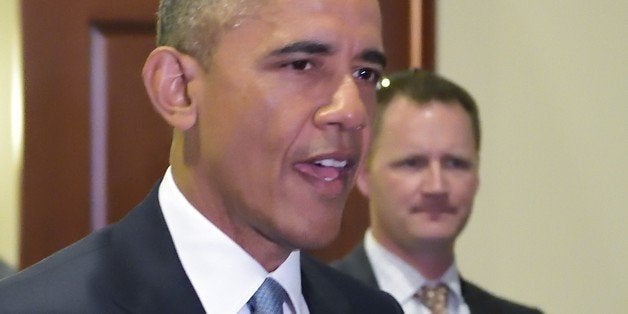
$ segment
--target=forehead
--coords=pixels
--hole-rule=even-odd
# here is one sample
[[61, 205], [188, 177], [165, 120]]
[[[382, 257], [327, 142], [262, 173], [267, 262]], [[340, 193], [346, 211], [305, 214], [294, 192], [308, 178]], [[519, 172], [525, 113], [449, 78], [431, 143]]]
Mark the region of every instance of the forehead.
[[250, 25], [255, 34], [265, 36], [263, 41], [269, 45], [289, 42], [296, 40], [322, 40], [339, 44], [349, 44], [356, 46], [367, 47], [382, 50], [383, 46], [381, 38], [381, 17], [377, 0], [263, 0], [257, 8], [256, 13], [243, 20], [240, 26]]
[[419, 103], [405, 96], [395, 96], [383, 114], [383, 123], [380, 137], [386, 141], [395, 140], [404, 140], [412, 142], [428, 140], [431, 143], [437, 142], [444, 143], [460, 143], [473, 142], [472, 133], [471, 119], [469, 115], [458, 102], [445, 102], [433, 100], [426, 103]]
[[[284, 12], [291, 14], [299, 11], [310, 14], [316, 13], [331, 12], [349, 18], [353, 16], [378, 20], [380, 15], [379, 10], [379, 5], [377, 0], [262, 0], [258, 8], [266, 13], [279, 13]], [[304, 20], [302, 15], [299, 19]]]
[[470, 116], [458, 101], [445, 102], [438, 100], [432, 100], [420, 103], [403, 94], [399, 94], [393, 97], [384, 112], [382, 118], [385, 124], [392, 125], [398, 125], [404, 121], [408, 122], [412, 121], [429, 120], [428, 118], [435, 120], [446, 118], [452, 120], [470, 122]]

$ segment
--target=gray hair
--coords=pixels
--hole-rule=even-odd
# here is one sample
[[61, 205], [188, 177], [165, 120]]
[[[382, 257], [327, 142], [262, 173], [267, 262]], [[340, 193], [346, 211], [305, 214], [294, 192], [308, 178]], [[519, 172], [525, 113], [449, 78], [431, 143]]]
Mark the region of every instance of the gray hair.
[[207, 68], [215, 46], [222, 34], [227, 30], [237, 25], [243, 17], [254, 13], [259, 8], [262, 1], [256, 0], [161, 0], [158, 11], [157, 30], [157, 45], [173, 47], [179, 51], [194, 57]]

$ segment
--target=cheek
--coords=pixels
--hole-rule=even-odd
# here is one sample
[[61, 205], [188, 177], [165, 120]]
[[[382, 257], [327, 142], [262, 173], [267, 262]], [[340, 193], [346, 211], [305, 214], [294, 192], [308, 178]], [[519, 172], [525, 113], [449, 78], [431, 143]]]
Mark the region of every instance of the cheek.
[[389, 170], [389, 174], [386, 180], [388, 185], [387, 190], [395, 194], [397, 198], [405, 200], [416, 199], [417, 194], [419, 193], [419, 188], [421, 179], [420, 176], [415, 173], [396, 172], [393, 170]]
[[376, 96], [375, 91], [369, 88], [366, 92], [362, 92], [360, 97], [366, 109], [366, 111], [368, 119], [368, 125], [371, 126], [374, 124], [376, 113]]
[[407, 180], [409, 179], [401, 176], [390, 175], [394, 173], [387, 169], [387, 175], [378, 179], [377, 193], [379, 198], [385, 201], [386, 206], [390, 212], [400, 216], [405, 214], [414, 203], [416, 196], [416, 190], [413, 186], [412, 180]]
[[252, 147], [258, 147], [261, 151], [273, 152], [279, 149], [285, 144], [286, 138], [293, 135], [296, 122], [294, 116], [289, 109], [289, 104], [286, 104], [286, 100], [270, 93], [259, 93], [249, 94], [246, 98], [239, 100], [241, 105], [235, 117], [238, 120], [239, 128], [231, 131], [235, 132], [241, 141], [240, 146], [246, 143]]
[[[295, 137], [309, 120], [313, 113], [313, 101], [305, 94], [285, 86], [280, 86], [276, 87], [264, 87], [266, 91], [262, 91], [257, 94], [257, 106], [251, 109], [247, 114], [260, 131], [265, 133], [268, 139], [277, 139]], [[268, 92], [273, 90], [273, 93]]]
[[461, 181], [455, 187], [454, 193], [452, 195], [453, 199], [452, 201], [456, 203], [455, 205], [464, 207], [470, 210], [473, 204], [474, 200], [477, 190], [478, 186], [477, 181], [473, 178], [469, 178]]

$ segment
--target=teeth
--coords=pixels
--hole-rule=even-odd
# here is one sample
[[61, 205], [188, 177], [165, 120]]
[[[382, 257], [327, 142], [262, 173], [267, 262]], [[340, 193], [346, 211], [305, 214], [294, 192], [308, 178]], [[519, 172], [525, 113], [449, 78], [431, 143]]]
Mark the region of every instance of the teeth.
[[343, 168], [347, 165], [347, 161], [346, 160], [342, 161], [340, 161], [333, 159], [325, 159], [323, 160], [317, 161], [314, 163], [321, 166], [328, 167]]

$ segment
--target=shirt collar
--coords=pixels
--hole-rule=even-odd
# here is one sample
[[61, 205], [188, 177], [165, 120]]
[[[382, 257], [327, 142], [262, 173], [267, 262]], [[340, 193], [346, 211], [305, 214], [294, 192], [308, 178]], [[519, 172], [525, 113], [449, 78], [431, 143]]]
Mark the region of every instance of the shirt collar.
[[402, 305], [412, 299], [417, 290], [424, 284], [433, 284], [441, 282], [447, 285], [455, 298], [453, 298], [457, 305], [464, 303], [461, 291], [460, 278], [455, 261], [439, 279], [434, 282], [430, 282], [415, 269], [410, 265], [381, 245], [374, 237], [370, 229], [365, 234], [364, 244], [366, 253], [368, 258], [371, 262], [374, 274], [380, 288], [389, 293]]
[[267, 276], [271, 276], [281, 284], [288, 294], [297, 313], [307, 313], [307, 307], [301, 291], [300, 251], [293, 251], [282, 265], [270, 274], [251, 256], [241, 247], [225, 234], [193, 207], [177, 187], [172, 175], [171, 168], [168, 168], [159, 188], [159, 202], [176, 250], [182, 265], [206, 312], [211, 313], [238, 313], [241, 309], [246, 308], [246, 303], [262, 283]]

